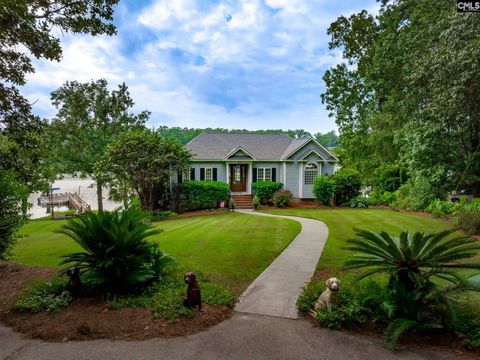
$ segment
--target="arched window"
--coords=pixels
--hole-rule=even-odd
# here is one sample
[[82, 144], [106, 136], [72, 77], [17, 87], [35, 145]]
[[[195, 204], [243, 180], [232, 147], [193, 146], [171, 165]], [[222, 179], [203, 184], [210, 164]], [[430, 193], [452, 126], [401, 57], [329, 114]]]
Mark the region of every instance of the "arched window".
[[304, 174], [304, 184], [307, 185], [312, 185], [317, 177], [318, 175], [318, 167], [316, 164], [312, 163], [308, 163], [305, 167]]

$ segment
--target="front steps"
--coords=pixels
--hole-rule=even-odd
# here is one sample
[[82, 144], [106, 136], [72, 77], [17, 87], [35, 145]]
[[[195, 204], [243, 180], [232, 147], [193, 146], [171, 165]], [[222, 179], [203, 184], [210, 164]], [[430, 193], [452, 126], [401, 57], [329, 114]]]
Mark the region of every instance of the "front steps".
[[234, 195], [232, 193], [232, 198], [235, 202], [235, 208], [238, 209], [253, 209], [252, 201], [253, 199], [252, 195], [248, 194]]

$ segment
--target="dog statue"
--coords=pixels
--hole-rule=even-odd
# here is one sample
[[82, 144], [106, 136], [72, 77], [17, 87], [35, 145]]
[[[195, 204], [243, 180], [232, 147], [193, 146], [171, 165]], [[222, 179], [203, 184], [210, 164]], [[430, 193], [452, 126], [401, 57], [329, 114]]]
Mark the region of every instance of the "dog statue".
[[334, 295], [339, 291], [340, 281], [339, 279], [333, 277], [326, 280], [327, 288], [321, 294], [315, 303], [314, 308], [309, 310], [309, 314], [315, 318], [317, 311], [324, 309], [326, 307], [329, 312], [331, 312], [331, 306]]
[[80, 269], [77, 267], [72, 267], [68, 269], [66, 273], [69, 278], [69, 280], [66, 286], [66, 290], [70, 293], [73, 298], [75, 299], [80, 297], [82, 288], [80, 276]]
[[202, 309], [201, 300], [201, 293], [200, 288], [196, 279], [196, 274], [192, 272], [188, 272], [184, 278], [185, 283], [188, 285], [187, 290], [187, 295], [183, 302], [183, 306], [190, 308], [194, 308], [197, 305], [200, 311]]

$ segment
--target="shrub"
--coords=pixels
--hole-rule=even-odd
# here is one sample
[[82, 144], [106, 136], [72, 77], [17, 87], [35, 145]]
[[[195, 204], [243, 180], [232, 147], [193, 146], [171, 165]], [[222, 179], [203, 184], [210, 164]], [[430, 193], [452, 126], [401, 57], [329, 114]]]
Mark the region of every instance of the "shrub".
[[301, 293], [298, 298], [296, 303], [299, 310], [306, 312], [313, 308], [314, 304], [324, 289], [325, 288], [325, 284], [321, 282], [310, 282], [303, 288]]
[[15, 301], [12, 307], [17, 310], [28, 311], [35, 313], [45, 310], [48, 311], [54, 311], [59, 309], [59, 308], [67, 306], [72, 300], [71, 294], [65, 290], [67, 282], [66, 278], [55, 277], [47, 281], [42, 281], [36, 282], [28, 287]]
[[225, 201], [229, 199], [230, 193], [229, 185], [223, 182], [209, 181], [188, 181], [181, 184], [181, 191], [186, 199], [187, 206], [189, 210], [195, 210], [217, 208], [220, 201]]
[[336, 187], [335, 192], [335, 197], [336, 205], [346, 204], [352, 199], [356, 197], [360, 194], [361, 180], [359, 172], [353, 169], [342, 168], [331, 177], [335, 180]]
[[83, 251], [65, 256], [62, 264], [73, 264], [81, 269], [83, 282], [87, 285], [111, 294], [126, 293], [139, 290], [162, 277], [166, 265], [173, 260], [160, 251], [157, 243], [148, 241], [147, 238], [160, 232], [151, 224], [146, 222], [148, 216], [134, 209], [110, 212], [88, 213], [74, 220], [69, 221], [59, 232], [65, 234], [70, 237], [82, 247]]
[[472, 206], [465, 206], [467, 207], [461, 208], [454, 213], [453, 218], [453, 224], [458, 228], [470, 234], [480, 234], [480, 209]]
[[259, 197], [263, 203], [267, 203], [272, 201], [271, 200], [275, 192], [283, 188], [283, 184], [279, 182], [265, 181], [259, 181], [252, 184], [252, 188], [256, 197]]
[[314, 195], [317, 200], [325, 205], [330, 205], [332, 199], [335, 193], [336, 185], [335, 180], [329, 177], [320, 176], [314, 181], [313, 191]]
[[275, 193], [272, 198], [272, 202], [275, 207], [279, 208], [283, 208], [288, 206], [292, 204], [293, 199], [293, 195], [291, 191], [282, 189], [275, 192]]
[[381, 194], [387, 191], [389, 192], [393, 192], [397, 190], [407, 178], [406, 174], [404, 169], [399, 166], [387, 164], [383, 164], [375, 169], [374, 174], [373, 181], [372, 185], [376, 191]]
[[356, 197], [358, 198], [351, 199], [348, 204], [349, 204], [350, 207], [355, 208], [368, 208], [368, 206], [369, 202], [367, 198], [361, 197]]
[[426, 211], [432, 213], [433, 216], [439, 217], [445, 215], [451, 214], [453, 212], [455, 205], [452, 201], [443, 201], [440, 199], [434, 199], [429, 205], [426, 209]]
[[322, 325], [329, 328], [338, 329], [346, 327], [351, 327], [357, 325], [362, 325], [367, 320], [364, 314], [364, 310], [360, 303], [347, 288], [340, 291], [336, 294], [334, 303], [332, 304], [331, 313], [327, 309], [323, 309], [317, 312], [315, 319]]
[[166, 211], [157, 210], [152, 213], [151, 218], [152, 221], [162, 221], [166, 220], [171, 217], [173, 217], [177, 215], [177, 213], [170, 211], [166, 210]]
[[254, 209], [258, 209], [261, 208], [261, 201], [259, 197], [255, 196], [252, 201], [252, 206], [253, 204]]
[[455, 305], [455, 296], [462, 292], [475, 291], [480, 291], [480, 286], [470, 278], [464, 278], [461, 273], [454, 271], [461, 269], [480, 269], [480, 264], [464, 261], [476, 256], [480, 248], [480, 244], [475, 240], [465, 237], [451, 237], [452, 231], [446, 231], [435, 234], [414, 233], [402, 232], [398, 238], [392, 238], [389, 234], [382, 232], [377, 234], [369, 231], [356, 230], [357, 238], [349, 240], [347, 249], [355, 252], [355, 257], [345, 263], [347, 269], [367, 268], [367, 272], [360, 277], [370, 276], [377, 273], [387, 273], [389, 277], [387, 303], [389, 324], [385, 332], [385, 339], [388, 347], [393, 348], [399, 337], [406, 331], [413, 329], [422, 330], [430, 328], [452, 327], [458, 317], [458, 310]]
[[408, 210], [413, 210], [418, 211], [425, 210], [431, 202], [435, 199], [436, 195], [433, 187], [426, 177], [418, 176], [415, 180], [411, 189], [410, 188], [409, 196], [411, 200], [408, 206]]
[[473, 350], [480, 349], [480, 318], [478, 318], [478, 314], [468, 314], [468, 316], [464, 316], [465, 321], [463, 326], [461, 330], [465, 335], [464, 345], [469, 349]]

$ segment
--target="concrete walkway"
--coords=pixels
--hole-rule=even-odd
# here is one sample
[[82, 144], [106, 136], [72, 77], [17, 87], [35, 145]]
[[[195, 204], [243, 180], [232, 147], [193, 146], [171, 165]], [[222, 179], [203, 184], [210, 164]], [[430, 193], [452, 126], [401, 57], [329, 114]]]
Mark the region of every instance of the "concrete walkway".
[[314, 273], [319, 259], [328, 237], [328, 228], [323, 222], [316, 220], [290, 216], [282, 216], [245, 210], [237, 210], [244, 214], [291, 219], [300, 222], [302, 226], [301, 231], [282, 253], [261, 273], [239, 298], [235, 310], [239, 312], [273, 316], [294, 319], [298, 318], [296, 302], [303, 286], [308, 283]]

